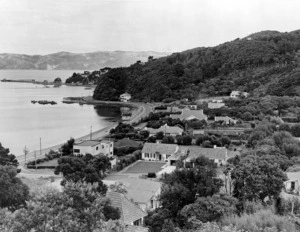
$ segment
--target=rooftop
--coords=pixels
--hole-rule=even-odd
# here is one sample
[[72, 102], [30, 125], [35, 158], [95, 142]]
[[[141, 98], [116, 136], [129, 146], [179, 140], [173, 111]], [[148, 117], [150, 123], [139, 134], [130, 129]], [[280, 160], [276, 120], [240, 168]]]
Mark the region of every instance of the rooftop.
[[146, 130], [150, 132], [150, 134], [156, 134], [156, 133], [161, 131], [168, 134], [182, 134], [183, 130], [184, 129], [180, 129], [182, 128], [176, 126], [172, 127], [171, 127], [166, 124], [157, 129], [149, 128], [146, 127], [144, 130]]
[[178, 160], [182, 155], [187, 153], [188, 150], [189, 152], [189, 154], [187, 159], [191, 160], [199, 157], [202, 156], [206, 157], [210, 159], [227, 160], [228, 156], [227, 154], [228, 150], [225, 148], [205, 148], [198, 146], [179, 146], [179, 150], [173, 155], [170, 157], [168, 158], [174, 160]]
[[178, 145], [172, 144], [165, 144], [149, 143], [145, 143], [143, 149], [142, 148], [142, 153], [149, 153], [153, 154], [155, 153], [166, 154], [170, 154], [170, 155], [175, 153], [178, 149]]
[[127, 197], [120, 193], [110, 191], [110, 192], [107, 193], [107, 196], [110, 200], [113, 207], [119, 208], [121, 215], [121, 216], [120, 220], [124, 222], [124, 224], [130, 224], [135, 221], [147, 216], [147, 213], [146, 213], [137, 205], [129, 200]]
[[174, 114], [169, 116], [174, 119], [186, 120], [190, 120], [195, 118], [199, 120], [207, 120], [207, 114], [206, 116], [203, 112], [203, 110], [191, 110], [186, 108], [184, 109], [183, 109], [181, 114]]
[[110, 175], [112, 176], [107, 176], [103, 182], [109, 184], [109, 185], [115, 183], [123, 183], [124, 186], [127, 191], [127, 196], [135, 202], [138, 203], [147, 203], [155, 194], [160, 188], [161, 187], [161, 183], [159, 182], [145, 179], [135, 178], [131, 178], [126, 175]]
[[101, 144], [101, 140], [85, 140], [87, 141], [83, 141], [76, 143], [74, 143], [74, 145], [79, 146], [95, 146]]

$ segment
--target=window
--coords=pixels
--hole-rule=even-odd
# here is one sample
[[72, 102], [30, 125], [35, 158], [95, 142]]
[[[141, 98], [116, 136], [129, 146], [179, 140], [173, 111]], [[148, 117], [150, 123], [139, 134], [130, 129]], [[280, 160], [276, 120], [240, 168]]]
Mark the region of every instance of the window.
[[109, 153], [112, 154], [112, 152]]
[[104, 149], [104, 145], [102, 145], [102, 149]]
[[144, 156], [145, 158], [149, 158], [149, 154], [147, 153], [145, 153]]
[[112, 147], [112, 144], [110, 144], [110, 147]]
[[74, 149], [74, 153], [80, 153], [80, 149]]
[[98, 150], [98, 146], [97, 145], [96, 150]]
[[141, 219], [139, 219], [135, 221], [132, 223], [137, 226], [141, 225]]

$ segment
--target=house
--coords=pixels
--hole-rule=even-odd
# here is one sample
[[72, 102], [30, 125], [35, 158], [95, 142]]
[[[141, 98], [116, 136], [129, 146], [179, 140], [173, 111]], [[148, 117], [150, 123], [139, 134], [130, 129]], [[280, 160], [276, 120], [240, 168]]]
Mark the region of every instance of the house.
[[176, 126], [172, 127], [171, 127], [166, 124], [164, 124], [164, 125], [157, 129], [150, 128], [146, 127], [143, 129], [149, 131], [149, 135], [151, 136], [156, 134], [157, 133], [161, 131], [166, 135], [174, 136], [178, 135], [182, 135], [182, 134], [184, 130], [181, 128]]
[[120, 193], [110, 191], [108, 192], [107, 193], [107, 197], [110, 201], [112, 206], [119, 209], [120, 211], [120, 219], [125, 225], [138, 226], [143, 226], [144, 224], [144, 219], [146, 215], [147, 217], [147, 213], [142, 210], [139, 206], [134, 203], [124, 195]]
[[122, 113], [122, 120], [125, 121], [130, 121], [132, 116], [132, 113], [130, 112], [126, 112]]
[[78, 155], [82, 154], [83, 155], [90, 154], [94, 156], [99, 155], [103, 155], [111, 157], [113, 156], [113, 151], [114, 147], [113, 145], [113, 141], [97, 140], [87, 140], [85, 141], [81, 141], [77, 143], [74, 143], [73, 149], [73, 153], [74, 155]]
[[231, 99], [232, 98], [244, 97], [247, 98], [250, 94], [246, 92], [236, 91], [232, 91], [230, 95]]
[[197, 105], [195, 104], [188, 104], [190, 105], [186, 105], [189, 109], [193, 110], [197, 110]]
[[239, 97], [241, 92], [239, 91], [232, 91], [230, 95], [231, 98], [238, 98]]
[[130, 199], [132, 199], [142, 210], [146, 212], [149, 210], [153, 210], [160, 207], [159, 196], [161, 192], [161, 182], [157, 181], [150, 180], [148, 179], [134, 178], [123, 175], [108, 175], [103, 181], [103, 183], [109, 186], [110, 185], [115, 184], [122, 183], [127, 192], [126, 196]]
[[178, 145], [172, 144], [165, 144], [149, 143], [145, 143], [143, 148], [142, 151], [142, 159], [150, 161], [168, 161], [168, 159], [171, 155], [175, 154], [178, 150]]
[[149, 232], [149, 229], [147, 227], [135, 226], [129, 225], [125, 225], [125, 232]]
[[197, 119], [200, 120], [207, 120], [207, 114], [206, 116], [203, 112], [203, 110], [191, 110], [186, 108], [181, 111], [181, 114], [173, 114], [169, 116], [174, 119], [187, 120]]
[[231, 124], [229, 123], [236, 124], [237, 122], [237, 120], [235, 120], [227, 116], [221, 117], [223, 116], [217, 117], [216, 115], [215, 120], [215, 122], [223, 121], [224, 122], [227, 124]]
[[228, 155], [228, 151], [226, 148], [222, 147], [209, 148], [205, 148], [198, 146], [179, 146], [179, 148], [177, 152], [168, 158], [169, 165], [173, 165], [179, 160], [182, 158], [186, 157], [185, 161], [187, 162], [191, 162], [191, 160], [195, 159], [201, 156], [203, 156], [212, 160], [219, 166], [221, 165], [225, 165], [227, 163]]
[[225, 106], [225, 103], [221, 102], [209, 102], [208, 104], [208, 108], [211, 109], [217, 109]]
[[125, 102], [126, 102], [130, 101], [131, 97], [131, 95], [130, 94], [126, 92], [126, 93], [120, 95], [120, 101]]
[[114, 148], [120, 149], [121, 148], [137, 148], [141, 147], [142, 143], [143, 142], [139, 142], [132, 140], [128, 138], [124, 138], [114, 143]]

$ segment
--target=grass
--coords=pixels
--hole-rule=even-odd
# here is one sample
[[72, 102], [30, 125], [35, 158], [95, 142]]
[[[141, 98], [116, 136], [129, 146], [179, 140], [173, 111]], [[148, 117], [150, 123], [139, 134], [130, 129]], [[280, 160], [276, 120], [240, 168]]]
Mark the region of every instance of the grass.
[[162, 170], [162, 166], [166, 164], [162, 162], [150, 162], [142, 161], [135, 164], [135, 165], [127, 169], [124, 173], [134, 173], [138, 174], [147, 173], [153, 172], [151, 173], [156, 173]]

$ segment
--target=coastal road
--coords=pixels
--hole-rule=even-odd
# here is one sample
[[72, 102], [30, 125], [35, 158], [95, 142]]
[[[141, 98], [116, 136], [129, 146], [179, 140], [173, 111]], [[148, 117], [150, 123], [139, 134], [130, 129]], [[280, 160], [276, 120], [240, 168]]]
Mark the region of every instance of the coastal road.
[[[138, 122], [143, 118], [149, 115], [150, 112], [152, 112], [152, 107], [149, 105], [145, 103], [130, 103], [127, 105], [131, 105], [137, 108], [138, 109], [134, 110], [132, 118], [129, 122], [131, 123]], [[56, 151], [60, 151], [59, 150], [64, 143], [62, 143], [57, 145], [40, 150], [42, 151], [31, 152], [27, 154], [26, 158], [26, 162], [31, 161], [32, 161], [36, 158], [41, 158], [45, 156], [45, 154], [49, 153], [50, 150]], [[118, 121], [100, 130], [96, 131], [92, 133], [92, 138], [95, 139], [101, 139], [107, 135], [108, 135], [110, 130], [114, 128], [118, 125]], [[20, 164], [20, 166], [24, 166], [25, 164], [25, 155], [19, 155], [21, 156], [17, 156], [17, 158]], [[79, 142], [82, 140], [89, 140], [90, 138], [90, 134], [75, 139], [75, 142]], [[93, 101], [93, 104], [102, 103], [104, 102], [97, 101]], [[105, 102], [105, 104], [109, 104], [109, 102]]]

